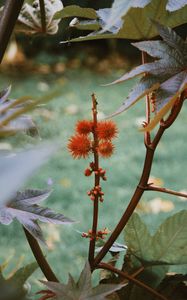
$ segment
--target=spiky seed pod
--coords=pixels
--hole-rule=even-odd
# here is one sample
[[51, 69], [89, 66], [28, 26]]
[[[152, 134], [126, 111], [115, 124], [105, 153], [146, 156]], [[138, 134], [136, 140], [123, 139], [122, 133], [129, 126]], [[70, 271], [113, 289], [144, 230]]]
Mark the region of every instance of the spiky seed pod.
[[98, 122], [97, 130], [98, 134], [98, 138], [101, 140], [110, 140], [116, 137], [118, 132], [116, 124], [112, 121], [100, 121], [102, 122]]
[[109, 141], [103, 141], [105, 142], [100, 142], [99, 145], [98, 149], [99, 155], [100, 155], [105, 158], [107, 158], [111, 156], [113, 154], [114, 150], [114, 145]]
[[92, 132], [93, 124], [93, 122], [88, 120], [80, 120], [82, 121], [78, 121], [76, 125], [76, 132], [79, 134], [87, 135]]
[[78, 135], [73, 136], [69, 139], [68, 148], [70, 152], [74, 159], [87, 158], [91, 150], [91, 142], [89, 138], [87, 136], [83, 135]]

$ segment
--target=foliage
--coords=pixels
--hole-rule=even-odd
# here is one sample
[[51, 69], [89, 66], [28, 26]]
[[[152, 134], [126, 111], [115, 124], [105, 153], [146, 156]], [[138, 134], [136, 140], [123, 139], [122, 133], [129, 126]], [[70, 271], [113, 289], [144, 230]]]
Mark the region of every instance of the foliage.
[[31, 276], [38, 267], [36, 262], [27, 265], [19, 269], [14, 271], [8, 278], [5, 278], [2, 271], [7, 267], [7, 263], [0, 265], [0, 281], [1, 299], [6, 300], [14, 300], [12, 299], [19, 300], [26, 300], [29, 298], [27, 297], [29, 290], [29, 285], [26, 284], [27, 279]]
[[[112, 284], [101, 284], [93, 288], [92, 286], [91, 279], [91, 275], [89, 263], [86, 263], [84, 268], [80, 275], [77, 284], [74, 280], [71, 275], [69, 275], [69, 279], [67, 285], [61, 283], [47, 282], [42, 281], [48, 288], [50, 290], [46, 290], [46, 294], [49, 294], [49, 291], [55, 294], [49, 298], [58, 299], [58, 300], [63, 299], [60, 297], [62, 297], [67, 300], [75, 300], [79, 299], [84, 300], [102, 300], [107, 298], [105, 296], [112, 294], [115, 290], [116, 291], [120, 289], [125, 285], [123, 284], [118, 284], [120, 285]], [[42, 296], [41, 300], [44, 299]], [[44, 292], [43, 290], [42, 293]]]
[[[122, 39], [149, 39], [157, 36], [157, 32], [155, 26], [152, 24], [151, 19], [172, 28], [185, 23], [186, 21], [187, 6], [185, 1], [174, 1], [162, 0], [142, 1], [116, 0], [113, 4], [112, 8], [100, 9], [96, 11], [97, 17], [95, 22], [90, 23], [90, 21], [76, 21], [73, 25], [78, 28], [87, 30], [89, 24], [92, 24], [93, 28], [89, 30], [97, 30], [87, 35], [70, 40], [72, 41], [81, 41], [101, 39], [119, 38]], [[71, 17], [79, 16], [79, 14], [75, 15], [76, 12], [74, 7], [69, 6], [64, 8], [64, 15], [67, 8], [70, 17], [70, 9], [71, 11]], [[80, 11], [80, 7], [76, 9]], [[87, 18], [90, 18], [88, 14]], [[93, 23], [95, 25], [94, 29]], [[168, 14], [168, 10], [170, 10]]]
[[38, 220], [43, 222], [57, 224], [68, 224], [73, 222], [60, 213], [56, 213], [48, 208], [44, 208], [38, 205], [38, 203], [46, 199], [50, 195], [50, 191], [46, 190], [40, 191], [42, 190], [26, 190], [22, 192], [17, 192], [16, 195], [3, 206], [0, 207], [0, 223], [7, 225], [9, 225], [15, 217], [38, 241], [44, 242], [44, 240], [41, 229], [37, 222]]
[[[38, 241], [45, 242], [38, 222], [60, 224], [73, 223], [70, 219], [60, 213], [56, 213], [51, 209], [42, 207], [38, 204], [50, 196], [50, 190], [27, 189], [22, 192], [18, 191], [28, 176], [43, 163], [54, 150], [56, 146], [47, 145], [18, 153], [0, 157], [0, 165], [2, 171], [0, 213], [0, 223], [8, 225], [15, 218], [23, 225], [27, 240], [42, 272], [49, 281], [43, 282], [48, 289], [40, 292], [42, 300], [51, 298], [56, 299], [105, 299], [109, 295], [115, 299], [126, 299], [133, 300], [138, 299], [151, 300], [155, 297], [166, 300], [165, 294], [170, 296], [173, 284], [176, 290], [175, 299], [182, 299], [186, 290], [184, 282], [185, 276], [168, 277], [167, 273], [171, 265], [182, 265], [187, 264], [186, 252], [187, 248], [186, 229], [187, 211], [183, 210], [167, 218], [159, 227], [155, 234], [151, 235], [146, 225], [134, 211], [145, 191], [149, 190], [162, 192], [187, 198], [186, 194], [156, 186], [149, 181], [155, 151], [164, 133], [176, 120], [186, 98], [187, 82], [187, 43], [170, 28], [184, 23], [187, 10], [186, 1], [182, 0], [175, 3], [171, 0], [158, 1], [154, 0], [138, 0], [130, 1], [114, 0], [112, 7], [95, 10], [74, 5], [64, 8], [60, 0], [29, 0], [24, 5], [18, 18], [18, 27], [22, 32], [32, 34], [56, 34], [61, 19], [74, 16], [89, 20], [83, 20], [73, 19], [69, 25], [82, 29], [95, 31], [85, 37], [81, 37], [71, 40], [76, 41], [105, 38], [116, 38], [147, 39], [133, 44], [142, 52], [142, 64], [112, 83], [118, 83], [143, 74], [137, 86], [133, 88], [128, 98], [114, 115], [124, 111], [146, 95], [146, 121], [143, 127], [146, 152], [142, 174], [129, 204], [108, 240], [104, 243], [105, 236], [111, 232], [106, 227], [98, 231], [99, 208], [104, 199], [104, 193], [100, 184], [101, 179], [106, 181], [106, 171], [100, 167], [100, 157], [108, 158], [113, 154], [114, 146], [110, 140], [117, 137], [118, 129], [113, 121], [97, 121], [97, 100], [95, 94], [92, 94], [92, 120], [83, 120], [78, 122], [75, 129], [75, 135], [69, 139], [68, 148], [74, 158], [86, 158], [92, 154], [93, 160], [83, 174], [87, 177], [94, 175], [94, 187], [87, 193], [92, 201], [93, 209], [92, 228], [82, 233], [82, 237], [88, 238], [89, 242], [88, 260], [77, 282], [70, 276], [67, 284], [59, 283], [57, 278], [43, 254]], [[10, 87], [0, 93], [0, 133], [2, 137], [22, 131], [33, 130], [37, 133], [37, 129], [32, 119], [23, 114], [42, 100], [33, 103], [26, 97], [14, 100], [7, 99], [10, 92]], [[0, 268], [0, 286], [3, 296], [3, 300], [11, 300], [17, 298], [26, 300], [27, 293], [24, 289], [24, 283], [36, 268], [36, 264], [31, 264], [20, 269], [6, 280]], [[1, 27], [0, 32], [7, 33], [6, 24], [15, 25], [17, 15], [13, 12], [16, 4], [12, 2], [7, 11], [6, 4], [2, 10]], [[101, 278], [106, 282], [110, 281], [110, 285], [100, 284], [93, 289], [91, 282], [91, 272], [98, 268], [106, 269], [106, 278]], [[120, 253], [126, 250], [122, 267], [115, 268]], [[115, 242], [124, 228], [125, 234], [125, 246]], [[107, 263], [102, 263], [103, 258], [109, 251], [114, 258]], [[150, 132], [159, 122], [159, 127], [155, 135], [151, 137]], [[101, 247], [95, 256], [96, 241], [103, 242]], [[163, 40], [147, 40], [156, 36], [158, 31]], [[0, 43], [6, 48], [8, 41], [3, 40], [0, 33]], [[156, 60], [147, 63], [146, 53]], [[150, 111], [150, 105], [156, 114], [153, 118]], [[178, 287], [182, 287], [182, 293], [178, 291]]]
[[179, 96], [187, 86], [187, 74], [186, 70], [187, 64], [187, 43], [179, 37], [176, 33], [169, 28], [156, 23], [156, 25], [163, 41], [149, 41], [134, 43], [132, 44], [140, 50], [145, 52], [151, 56], [160, 59], [153, 62], [144, 64], [137, 67], [117, 80], [113, 82], [113, 84], [122, 82], [142, 74], [146, 74], [141, 78], [139, 82], [132, 90], [124, 103], [113, 115], [119, 114], [127, 109], [134, 104], [144, 96], [152, 92], [153, 112], [155, 112], [156, 116], [144, 130], [151, 131], [170, 109], [174, 104]]

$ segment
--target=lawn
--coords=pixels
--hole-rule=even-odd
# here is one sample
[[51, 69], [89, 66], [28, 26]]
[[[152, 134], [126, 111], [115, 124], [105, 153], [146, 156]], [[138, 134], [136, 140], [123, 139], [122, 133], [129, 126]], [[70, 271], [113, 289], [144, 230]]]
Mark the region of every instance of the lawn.
[[[47, 74], [14, 73], [10, 75], [3, 74], [0, 80], [1, 88], [12, 83], [12, 97], [19, 97], [25, 95], [38, 96], [51, 91], [57, 87], [60, 91], [59, 95], [51, 102], [38, 108], [32, 113], [33, 117], [39, 128], [40, 137], [34, 138], [20, 134], [15, 138], [9, 138], [0, 142], [0, 149], [8, 147], [17, 148], [26, 147], [47, 140], [59, 140], [61, 147], [57, 154], [26, 183], [26, 188], [47, 188], [50, 181], [53, 192], [45, 204], [78, 222], [73, 225], [63, 226], [42, 225], [50, 250], [44, 250], [55, 271], [61, 280], [65, 283], [68, 272], [77, 277], [87, 257], [88, 240], [82, 238], [79, 232], [86, 231], [91, 228], [92, 204], [86, 193], [93, 185], [93, 177], [86, 178], [83, 173], [91, 159], [83, 160], [74, 160], [68, 152], [66, 146], [69, 138], [73, 133], [75, 122], [80, 119], [89, 119], [91, 115], [91, 93], [96, 93], [99, 104], [99, 116], [104, 117], [115, 111], [120, 105], [135, 82], [133, 80], [125, 84], [102, 88], [101, 84], [109, 82], [123, 74], [123, 69], [117, 70], [110, 74], [94, 72], [90, 69], [81, 67], [67, 70], [61, 75], [47, 73]], [[144, 106], [141, 99], [140, 103], [127, 112], [115, 117], [119, 130], [119, 135], [115, 142], [115, 154], [108, 160], [101, 159], [101, 166], [107, 170], [107, 181], [103, 183], [103, 189], [105, 193], [105, 201], [100, 206], [100, 215], [99, 228], [107, 227], [112, 230], [126, 207], [139, 179], [144, 158], [145, 150], [142, 133], [138, 131], [138, 125], [144, 117]], [[186, 103], [175, 125], [167, 131], [160, 144], [155, 159], [152, 174], [157, 184], [162, 184], [166, 187], [178, 190], [184, 190], [187, 185], [187, 169], [185, 165], [186, 161], [187, 145], [184, 141], [186, 137], [187, 113], [187, 108]], [[137, 210], [153, 232], [166, 217], [184, 208], [186, 201], [171, 195], [146, 192]], [[0, 254], [0, 263], [9, 256], [19, 259], [23, 253], [25, 262], [33, 261], [32, 255], [24, 238], [24, 234], [20, 225], [15, 222], [8, 227], [0, 226], [1, 245]], [[43, 275], [38, 271], [32, 280], [41, 279]], [[123, 234], [118, 240], [123, 243]]]

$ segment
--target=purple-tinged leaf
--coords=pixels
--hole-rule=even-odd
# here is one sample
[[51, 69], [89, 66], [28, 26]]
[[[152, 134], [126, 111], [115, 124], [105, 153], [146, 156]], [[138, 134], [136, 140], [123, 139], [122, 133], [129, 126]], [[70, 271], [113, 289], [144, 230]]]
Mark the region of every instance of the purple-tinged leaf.
[[30, 205], [33, 204], [37, 204], [41, 202], [42, 201], [46, 200], [50, 195], [52, 191], [53, 190], [38, 190], [28, 189], [22, 192], [17, 192], [16, 198], [15, 200], [19, 205], [19, 201], [22, 204]]
[[120, 83], [127, 80], [137, 76], [141, 75], [145, 73], [151, 74], [153, 75], [164, 76], [175, 73], [181, 71], [182, 66], [180, 65], [173, 59], [168, 60], [164, 59], [159, 59], [161, 60], [150, 63], [147, 63], [139, 66], [135, 68], [131, 71], [127, 73], [118, 79], [109, 84], [104, 85], [104, 86], [108, 86], [114, 84]]
[[139, 130], [144, 131], [151, 131], [160, 121], [170, 110], [173, 106], [176, 100], [180, 95], [187, 87], [187, 78], [186, 76], [180, 86], [179, 90], [173, 95], [167, 98], [168, 99], [164, 100], [168, 102], [159, 110], [155, 116], [147, 126]]
[[145, 75], [140, 81], [132, 90], [126, 99], [123, 103], [121, 107], [115, 112], [108, 117], [112, 117], [115, 116], [123, 112], [133, 105], [139, 100], [147, 94], [158, 89], [160, 85], [158, 81], [158, 78], [152, 77], [154, 78], [147, 77], [147, 79]]
[[53, 298], [59, 300], [63, 298], [61, 297], [66, 297], [63, 299], [70, 300], [75, 300], [79, 299], [84, 300], [102, 300], [107, 299], [104, 297], [120, 289], [126, 285], [127, 284], [102, 284], [92, 288], [91, 279], [91, 274], [90, 267], [88, 263], [86, 263], [77, 283], [75, 283], [74, 279], [69, 274], [69, 279], [67, 284], [66, 285], [61, 283], [50, 282], [46, 282], [42, 281], [41, 282], [46, 285], [49, 290], [53, 292], [56, 296]]
[[177, 93], [181, 88], [181, 86], [185, 85], [187, 82], [187, 71], [183, 71], [173, 76], [161, 84], [159, 89], [157, 92], [157, 96], [155, 104], [156, 106], [156, 111], [158, 112], [163, 106], [167, 104], [171, 97]]
[[173, 30], [169, 27], [163, 25], [157, 22], [153, 21], [153, 22], [157, 28], [159, 34], [162, 38], [168, 45], [181, 53], [183, 53], [187, 51], [187, 45], [183, 39]]
[[167, 43], [157, 40], [159, 41], [146, 41], [133, 43], [131, 44], [140, 50], [145, 52], [149, 55], [153, 57], [160, 58], [170, 57], [171, 48]]
[[186, 5], [187, 5], [187, 1], [185, 0], [168, 0], [166, 7], [167, 10], [171, 12], [175, 11], [180, 9]]
[[0, 222], [7, 225], [11, 223], [15, 217], [37, 240], [44, 242], [44, 238], [43, 238], [41, 229], [37, 223], [38, 220], [42, 222], [48, 223], [59, 224], [68, 224], [74, 222], [60, 213], [55, 213], [53, 210], [36, 205], [39, 202], [45, 199], [50, 195], [49, 191], [38, 191], [30, 190], [26, 190], [24, 193], [18, 192], [15, 197], [8, 202], [6, 206], [0, 207]]

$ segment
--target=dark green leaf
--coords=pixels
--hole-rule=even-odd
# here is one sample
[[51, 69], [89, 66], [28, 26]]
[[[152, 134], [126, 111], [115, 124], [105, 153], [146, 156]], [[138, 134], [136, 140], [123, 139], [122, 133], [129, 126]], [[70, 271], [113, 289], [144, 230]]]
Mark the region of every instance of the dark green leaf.
[[131, 217], [124, 230], [125, 238], [125, 243], [127, 244], [128, 250], [134, 254], [136, 256], [145, 260], [147, 260], [151, 259], [151, 251], [153, 251], [151, 247], [151, 244], [152, 238], [148, 230], [146, 225], [143, 222], [137, 213], [134, 213]]
[[[14, 272], [12, 276], [7, 279], [4, 278], [1, 272], [0, 273], [0, 299], [5, 300], [24, 300], [29, 299], [25, 296], [27, 296], [28, 291], [26, 288], [25, 284], [27, 280], [33, 273], [38, 267], [37, 263], [35, 262], [34, 262], [23, 267]], [[0, 268], [1, 270], [1, 265]]]
[[154, 249], [154, 254], [153, 259], [156, 261], [165, 262], [171, 264], [187, 264], [187, 211], [183, 210], [168, 218], [167, 218], [165, 222], [161, 224], [157, 231], [153, 237], [151, 248]]
[[187, 294], [187, 285], [185, 284], [187, 281], [187, 275], [175, 274], [177, 275], [167, 275], [161, 283], [159, 287], [158, 286], [158, 291], [163, 294], [163, 295], [169, 299], [174, 300], [186, 300]]
[[75, 17], [79, 17], [91, 19], [96, 19], [97, 17], [97, 15], [94, 9], [90, 8], [83, 8], [77, 5], [69, 5], [71, 6], [67, 6], [60, 11], [56, 13], [55, 18], [64, 18]]
[[[172, 28], [180, 25], [186, 23], [187, 6], [184, 7], [176, 11], [170, 12], [166, 11], [166, 5], [169, 0], [162, 0], [142, 1], [137, 1], [137, 6], [135, 7], [136, 1], [129, 1], [117, 0], [116, 5], [115, 11], [117, 14], [111, 16], [111, 9], [108, 10], [106, 19], [99, 15], [98, 11], [97, 11], [99, 22], [102, 28], [109, 30], [106, 32], [102, 29], [86, 36], [81, 37], [70, 40], [73, 42], [91, 40], [99, 39], [116, 38], [122, 38], [135, 39], [139, 40], [148, 39], [158, 35], [157, 29], [154, 25], [150, 20], [155, 20]], [[109, 24], [109, 20], [111, 17], [113, 21], [113, 27], [117, 28], [112, 31], [112, 23]], [[146, 2], [151, 2], [143, 8], [139, 6], [144, 6]], [[120, 8], [124, 6], [124, 11]], [[119, 14], [118, 9], [120, 12]]]

